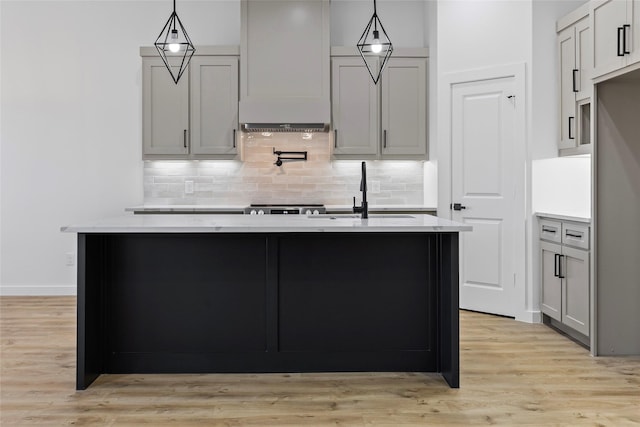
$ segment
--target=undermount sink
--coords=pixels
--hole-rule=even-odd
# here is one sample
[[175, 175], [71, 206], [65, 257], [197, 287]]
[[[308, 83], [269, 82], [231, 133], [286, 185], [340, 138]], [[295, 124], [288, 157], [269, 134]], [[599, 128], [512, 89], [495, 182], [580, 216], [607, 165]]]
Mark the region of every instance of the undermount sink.
[[[334, 220], [339, 219], [360, 219], [362, 215], [354, 214], [324, 214], [320, 215], [310, 215], [306, 217], [312, 219], [330, 219]], [[369, 214], [368, 218], [415, 218], [411, 215], [401, 214]]]

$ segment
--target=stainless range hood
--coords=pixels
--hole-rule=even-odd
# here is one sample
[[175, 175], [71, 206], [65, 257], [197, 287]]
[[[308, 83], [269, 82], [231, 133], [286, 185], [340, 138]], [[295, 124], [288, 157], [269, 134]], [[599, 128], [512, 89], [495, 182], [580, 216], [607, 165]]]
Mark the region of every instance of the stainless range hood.
[[296, 132], [309, 132], [328, 131], [330, 123], [330, 77], [329, 0], [241, 0], [241, 56], [239, 119], [243, 131]]

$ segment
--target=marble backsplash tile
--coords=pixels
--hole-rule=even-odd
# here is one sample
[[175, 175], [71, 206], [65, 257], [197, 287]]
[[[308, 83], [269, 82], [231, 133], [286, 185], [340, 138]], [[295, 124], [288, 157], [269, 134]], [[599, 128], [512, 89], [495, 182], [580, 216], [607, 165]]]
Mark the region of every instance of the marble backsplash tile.
[[[252, 203], [321, 203], [327, 205], [351, 205], [353, 196], [360, 200], [360, 161], [332, 160], [329, 133], [314, 133], [311, 139], [305, 139], [301, 133], [276, 133], [269, 135], [243, 133], [240, 142], [242, 161], [231, 160], [209, 161], [146, 161], [144, 165], [144, 204], [149, 205], [198, 205], [240, 206]], [[367, 161], [368, 198], [371, 205], [423, 205], [424, 170], [422, 161]], [[279, 168], [274, 164], [276, 157], [273, 153], [273, 149], [284, 151], [308, 151], [308, 161], [286, 162]], [[194, 194], [185, 194], [185, 181], [194, 181]]]

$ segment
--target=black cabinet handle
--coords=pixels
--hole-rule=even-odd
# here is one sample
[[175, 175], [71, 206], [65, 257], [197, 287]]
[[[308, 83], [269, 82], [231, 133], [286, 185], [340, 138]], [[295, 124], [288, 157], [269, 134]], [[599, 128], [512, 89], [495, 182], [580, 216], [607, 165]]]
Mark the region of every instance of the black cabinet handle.
[[383, 148], [387, 148], [387, 130], [384, 130], [383, 133]]
[[577, 85], [577, 72], [580, 70], [576, 69], [573, 69], [572, 72], [572, 77], [573, 81], [572, 82], [572, 86], [573, 92], [578, 92]]
[[236, 148], [236, 129], [233, 129], [233, 135], [232, 144], [233, 148]]
[[452, 209], [456, 211], [460, 211], [461, 210], [466, 209], [466, 206], [461, 205], [460, 203], [452, 203], [454, 204], [450, 204], [450, 209]]
[[575, 119], [575, 117], [570, 116], [568, 119], [568, 138], [571, 139], [575, 139], [575, 135], [574, 137], [572, 133], [573, 122]]
[[555, 229], [550, 228], [546, 227], [543, 226], [542, 229], [543, 232], [551, 233], [555, 234], [557, 230]]
[[623, 49], [621, 52], [621, 36], [624, 37], [624, 27], [618, 27], [617, 30], [617, 56], [624, 56], [625, 53]]
[[565, 277], [562, 271], [562, 261], [565, 256], [563, 255], [558, 255], [559, 262], [558, 263], [558, 276], [560, 279], [564, 279]]
[[629, 24], [624, 24], [623, 27], [623, 44], [622, 42], [623, 48], [623, 54], [630, 54], [631, 52], [627, 50], [627, 28], [631, 29]]
[[184, 129], [183, 134], [183, 145], [186, 150], [187, 147], [187, 131], [188, 130]]
[[581, 238], [584, 236], [581, 234], [576, 234], [568, 232], [565, 232], [566, 236], [577, 238]]
[[334, 129], [334, 148], [337, 148], [338, 144], [338, 130], [336, 129]]
[[554, 254], [554, 277], [559, 277], [559, 254]]

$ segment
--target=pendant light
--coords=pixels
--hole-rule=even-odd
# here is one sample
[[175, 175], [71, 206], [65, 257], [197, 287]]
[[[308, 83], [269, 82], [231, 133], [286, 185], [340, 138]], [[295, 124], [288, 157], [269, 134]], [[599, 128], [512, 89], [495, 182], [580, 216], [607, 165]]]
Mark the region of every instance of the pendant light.
[[174, 82], [177, 84], [179, 80], [189, 64], [191, 58], [195, 52], [195, 48], [190, 39], [181, 21], [176, 12], [176, 1], [173, 0], [173, 11], [154, 44], [164, 63], [169, 71]]
[[374, 83], [377, 84], [386, 65], [393, 51], [393, 46], [377, 14], [376, 4], [376, 0], [373, 1], [374, 8], [374, 12], [357, 44], [358, 50], [363, 59], [371, 77]]

